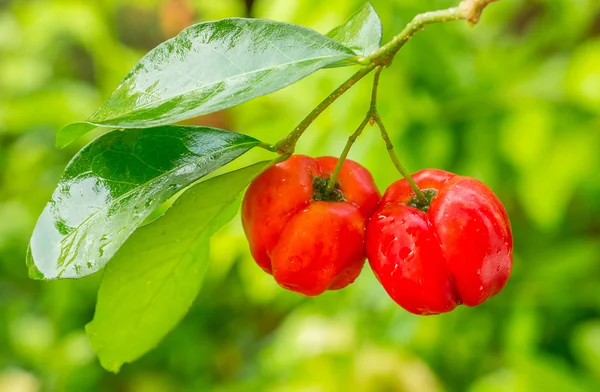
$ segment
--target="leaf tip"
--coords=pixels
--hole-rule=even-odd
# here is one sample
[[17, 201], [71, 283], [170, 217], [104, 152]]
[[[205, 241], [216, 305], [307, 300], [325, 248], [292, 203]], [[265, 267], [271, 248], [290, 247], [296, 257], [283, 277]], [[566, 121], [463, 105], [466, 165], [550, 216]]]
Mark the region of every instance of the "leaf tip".
[[115, 374], [119, 373], [120, 370], [124, 362], [111, 358], [110, 360], [103, 350], [103, 345], [99, 341], [99, 336], [98, 332], [96, 332], [94, 324], [95, 319], [94, 319], [86, 324], [85, 328], [86, 334], [91, 345], [96, 354], [101, 366], [107, 371]]
[[33, 256], [31, 250], [31, 246], [29, 246], [27, 250], [26, 259], [26, 264], [28, 271], [28, 275], [30, 279], [39, 280], [44, 280], [45, 278], [44, 274], [38, 269], [33, 258]]
[[114, 360], [110, 361], [106, 360], [102, 355], [98, 354], [98, 358], [101, 366], [107, 371], [108, 371], [114, 374], [118, 374], [123, 364], [123, 362], [118, 361]]
[[85, 134], [94, 129], [96, 125], [86, 122], [75, 122], [67, 125], [58, 131], [56, 138], [56, 142], [55, 144], [58, 149], [62, 149]]
[[45, 277], [41, 271], [39, 271], [35, 265], [30, 265], [28, 269], [28, 275], [30, 279], [37, 280], [45, 280]]

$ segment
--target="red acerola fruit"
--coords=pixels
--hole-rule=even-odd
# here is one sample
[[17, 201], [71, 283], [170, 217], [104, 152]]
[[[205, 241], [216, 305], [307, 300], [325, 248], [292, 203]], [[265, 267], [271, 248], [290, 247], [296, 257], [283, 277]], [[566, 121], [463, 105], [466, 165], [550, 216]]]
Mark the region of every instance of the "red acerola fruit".
[[379, 207], [368, 224], [366, 239], [366, 253], [374, 273], [392, 299], [409, 312], [421, 315], [436, 314], [451, 311], [459, 304], [470, 306], [478, 305], [500, 292], [505, 285], [511, 272], [513, 243], [509, 219], [501, 202], [487, 186], [478, 180], [435, 169], [425, 169], [411, 176], [426, 195], [429, 202], [426, 206], [420, 206], [408, 182], [404, 179], [394, 182], [385, 192]]
[[369, 171], [355, 162], [346, 159], [338, 176], [336, 185], [332, 193], [325, 192], [327, 182], [339, 159], [332, 157], [311, 158], [303, 155], [294, 155], [288, 159], [266, 170], [252, 182], [245, 195], [242, 207], [242, 222], [254, 259], [262, 269], [273, 275], [278, 284], [287, 289], [309, 296], [319, 295], [326, 290], [340, 289], [355, 281], [365, 262], [364, 239], [367, 221], [379, 204], [380, 194]]

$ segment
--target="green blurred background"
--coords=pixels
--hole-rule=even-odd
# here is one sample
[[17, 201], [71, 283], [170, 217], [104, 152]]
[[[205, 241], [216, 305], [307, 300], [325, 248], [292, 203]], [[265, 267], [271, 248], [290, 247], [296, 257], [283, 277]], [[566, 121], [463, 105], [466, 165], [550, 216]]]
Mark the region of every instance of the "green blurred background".
[[[98, 132], [59, 152], [53, 146], [56, 131], [65, 124], [89, 117], [145, 52], [193, 22], [246, 15], [302, 24], [324, 33], [341, 22], [363, 3], [357, 0], [172, 0], [102, 1], [0, 0], [0, 392], [52, 391], [313, 391], [472, 391], [600, 391], [600, 3], [596, 0], [503, 0], [487, 8], [479, 25], [472, 29], [462, 22], [431, 26], [416, 35], [383, 74], [379, 108], [405, 165], [412, 171], [435, 166], [483, 180], [500, 196], [512, 219], [515, 241], [514, 272], [504, 292], [477, 308], [460, 307], [449, 314], [419, 318], [404, 311], [388, 298], [367, 266], [357, 281], [347, 289], [308, 299], [279, 288], [250, 258], [238, 218], [214, 237], [210, 271], [200, 295], [186, 318], [156, 349], [116, 375], [105, 372], [95, 358], [82, 328], [92, 317], [101, 274], [77, 281], [37, 282], [28, 279], [23, 258], [32, 229], [69, 159]], [[190, 122], [222, 127], [274, 142], [289, 132], [316, 104], [355, 70], [349, 69], [323, 70], [288, 88], [224, 112], [203, 117]], [[299, 144], [299, 153], [338, 155], [367, 108], [370, 85], [367, 79], [344, 96], [312, 125]], [[456, 5], [459, 0], [372, 0], [383, 21], [386, 41], [417, 13]], [[368, 128], [349, 156], [371, 169], [381, 190], [398, 178], [376, 130]], [[270, 156], [265, 152], [252, 152], [229, 166], [228, 170]]]

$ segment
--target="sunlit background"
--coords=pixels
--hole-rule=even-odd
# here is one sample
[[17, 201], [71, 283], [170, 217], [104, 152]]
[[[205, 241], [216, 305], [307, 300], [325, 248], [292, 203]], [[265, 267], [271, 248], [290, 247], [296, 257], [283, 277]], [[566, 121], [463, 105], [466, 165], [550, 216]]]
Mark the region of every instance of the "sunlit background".
[[[72, 391], [150, 392], [167, 391], [375, 391], [459, 391], [482, 392], [523, 391], [599, 391], [600, 379], [600, 2], [593, 0], [503, 0], [490, 6], [475, 29], [462, 22], [431, 26], [416, 35], [383, 74], [379, 108], [403, 163], [412, 171], [432, 166], [482, 179], [501, 197], [512, 219], [515, 241], [514, 272], [503, 293], [477, 308], [460, 307], [447, 315], [420, 317], [405, 312], [390, 300], [367, 266], [356, 283], [343, 290], [308, 299], [279, 288], [250, 258], [238, 217], [213, 239], [210, 271], [200, 295], [186, 318], [156, 349], [115, 376], [101, 369], [82, 329], [92, 317], [101, 274], [77, 281], [38, 282], [27, 279], [24, 256], [32, 229], [69, 159], [99, 132], [83, 138], [64, 150], [54, 149], [55, 132], [65, 124], [89, 117], [145, 52], [194, 22], [237, 16], [261, 17], [306, 25], [324, 33], [341, 22], [363, 3], [356, 0], [227, 0], [101, 1], [0, 0], [0, 392]], [[229, 110], [191, 121], [247, 133], [271, 144], [285, 135], [325, 96], [352, 73], [352, 69], [323, 70], [289, 88]], [[297, 152], [314, 155], [337, 155], [368, 107], [370, 77], [365, 79], [319, 118], [300, 141]], [[384, 23], [384, 40], [390, 39], [417, 13], [456, 5], [459, 0], [372, 0]], [[397, 178], [376, 130], [368, 128], [349, 155], [369, 168], [382, 190]], [[233, 169], [270, 156], [267, 152], [252, 152], [226, 168]]]

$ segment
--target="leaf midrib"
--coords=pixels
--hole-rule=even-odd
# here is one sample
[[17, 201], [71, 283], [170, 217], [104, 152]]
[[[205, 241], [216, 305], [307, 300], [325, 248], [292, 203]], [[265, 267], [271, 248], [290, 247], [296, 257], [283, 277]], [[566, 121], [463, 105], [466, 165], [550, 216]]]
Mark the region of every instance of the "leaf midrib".
[[[117, 124], [110, 124], [109, 121], [113, 121], [121, 119], [125, 119], [135, 113], [152, 107], [153, 106], [166, 102], [174, 98], [186, 95], [200, 90], [209, 88], [217, 84], [229, 81], [236, 78], [243, 76], [255, 74], [260, 72], [272, 70], [290, 65], [291, 64], [301, 64], [306, 62], [331, 58], [340, 57], [343, 55], [339, 54], [340, 55], [335, 55], [315, 57], [310, 58], [293, 62], [288, 62], [265, 68], [258, 69], [250, 72], [242, 73], [211, 83], [173, 95], [154, 101], [147, 103], [127, 112], [125, 112], [116, 117], [107, 118], [98, 122], [94, 122], [94, 117], [97, 113], [93, 114], [87, 122], [91, 124], [100, 126], [111, 125], [117, 126]], [[333, 62], [344, 60], [344, 59], [354, 57], [355, 54], [352, 55], [348, 54], [347, 57], [337, 59]]]

